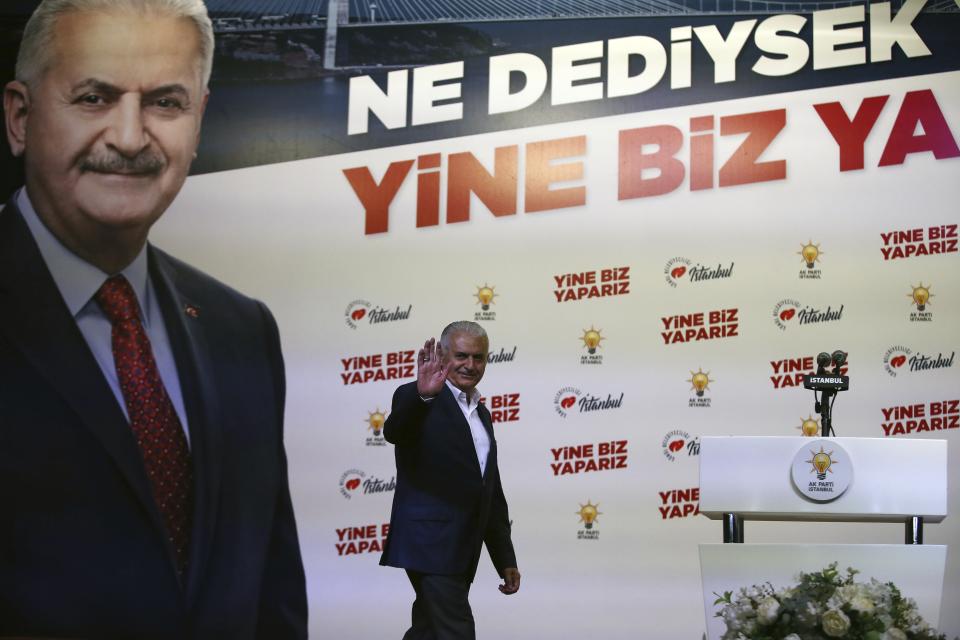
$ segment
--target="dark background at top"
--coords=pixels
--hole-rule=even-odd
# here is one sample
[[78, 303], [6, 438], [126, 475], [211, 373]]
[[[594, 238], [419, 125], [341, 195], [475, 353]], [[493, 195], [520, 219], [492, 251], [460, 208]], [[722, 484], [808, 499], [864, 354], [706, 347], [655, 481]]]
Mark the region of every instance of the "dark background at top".
[[[548, 23], [523, 21], [341, 27], [338, 42], [338, 64], [361, 67], [330, 73], [304, 55], [303, 50], [322, 51], [323, 32], [319, 29], [255, 34], [218, 34], [210, 100], [204, 122], [198, 160], [193, 163], [192, 175], [459, 136], [677, 106], [960, 69], [960, 13], [923, 14], [914, 23], [934, 55], [908, 61], [896, 47], [893, 62], [812, 72], [810, 63], [799, 73], [779, 78], [760, 78], [748, 70], [760, 53], [750, 40], [738, 62], [737, 82], [714, 85], [709, 64], [694, 68], [693, 88], [672, 91], [663, 83], [641, 95], [554, 107], [550, 106], [548, 88], [539, 103], [513, 114], [486, 115], [486, 61], [488, 56], [525, 50], [549, 61], [550, 47], [643, 33], [669, 43], [669, 28], [680, 25], [717, 24], [722, 31], [736, 20], [757, 16], [725, 14], [555, 20]], [[464, 59], [463, 120], [388, 131], [372, 116], [368, 135], [345, 135], [349, 76], [364, 72], [382, 84], [387, 71], [375, 65], [411, 66]], [[0, 85], [12, 78], [21, 29], [37, 0], [0, 0]], [[0, 204], [23, 182], [22, 162], [12, 157], [4, 134], [0, 143]], [[695, 43], [695, 59], [706, 56]], [[802, 33], [809, 43], [810, 22]]]

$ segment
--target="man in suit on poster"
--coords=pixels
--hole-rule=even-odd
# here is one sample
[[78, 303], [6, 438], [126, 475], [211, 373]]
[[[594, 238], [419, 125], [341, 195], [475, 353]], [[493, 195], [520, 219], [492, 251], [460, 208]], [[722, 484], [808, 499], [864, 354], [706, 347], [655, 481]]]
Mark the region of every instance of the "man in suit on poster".
[[384, 425], [384, 438], [395, 445], [397, 479], [388, 537], [380, 564], [406, 569], [415, 593], [411, 625], [403, 640], [469, 640], [475, 638], [474, 620], [467, 596], [485, 543], [494, 565], [504, 582], [498, 587], [503, 594], [516, 594], [521, 582], [510, 534], [510, 522], [497, 464], [497, 450], [490, 416], [476, 388], [484, 373], [490, 343], [483, 328], [474, 322], [453, 322], [444, 329], [438, 344], [431, 337], [419, 352], [417, 381], [400, 386], [394, 394], [391, 412]]
[[202, 0], [43, 0], [26, 27], [18, 59], [16, 80], [4, 87], [5, 133], [14, 154], [24, 158], [26, 181], [0, 215], [0, 636], [166, 639], [306, 638], [305, 581], [288, 485], [282, 430], [285, 382], [277, 328], [268, 309], [146, 243], [148, 232], [182, 187], [197, 147], [213, 53], [213, 30]]

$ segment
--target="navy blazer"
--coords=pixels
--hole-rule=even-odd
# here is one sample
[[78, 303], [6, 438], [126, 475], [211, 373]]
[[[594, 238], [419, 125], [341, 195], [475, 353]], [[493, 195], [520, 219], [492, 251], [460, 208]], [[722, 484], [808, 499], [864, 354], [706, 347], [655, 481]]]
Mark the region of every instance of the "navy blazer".
[[489, 413], [482, 403], [477, 410], [491, 441], [485, 472], [482, 477], [469, 425], [447, 384], [432, 402], [424, 402], [419, 396], [415, 381], [398, 387], [393, 397], [392, 410], [384, 425], [384, 438], [395, 445], [397, 478], [388, 536], [380, 564], [433, 574], [465, 575], [473, 580], [484, 542], [501, 578], [505, 568], [517, 566], [510, 533], [510, 522], [497, 464], [497, 448]]
[[161, 517], [153, 499], [140, 454], [127, 421], [58, 290], [16, 206], [11, 202], [0, 214], [0, 635], [36, 635], [77, 638], [199, 639], [306, 638], [305, 582], [288, 486], [282, 431], [285, 380], [277, 327], [266, 308], [152, 247], [148, 249], [149, 273], [160, 302], [181, 381], [190, 432], [196, 498], [188, 569], [181, 584]]

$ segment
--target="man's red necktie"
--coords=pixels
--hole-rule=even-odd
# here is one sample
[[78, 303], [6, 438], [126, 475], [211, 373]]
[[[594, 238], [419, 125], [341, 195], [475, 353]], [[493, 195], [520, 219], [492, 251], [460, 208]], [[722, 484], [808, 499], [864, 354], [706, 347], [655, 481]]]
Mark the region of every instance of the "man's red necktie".
[[160, 376], [148, 337], [140, 320], [136, 296], [130, 284], [122, 275], [110, 277], [101, 287], [95, 298], [112, 325], [112, 346], [117, 373], [133, 433], [139, 446], [155, 500], [166, 526], [169, 539], [175, 551], [179, 571], [182, 575], [187, 566], [193, 499], [193, 480], [189, 449], [182, 426]]

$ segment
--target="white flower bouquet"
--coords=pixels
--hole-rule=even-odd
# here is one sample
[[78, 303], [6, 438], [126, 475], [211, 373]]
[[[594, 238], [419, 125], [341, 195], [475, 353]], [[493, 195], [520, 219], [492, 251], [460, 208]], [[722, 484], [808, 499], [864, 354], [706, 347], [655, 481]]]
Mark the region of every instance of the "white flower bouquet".
[[840, 576], [836, 561], [818, 573], [799, 573], [797, 585], [777, 591], [770, 583], [740, 589], [738, 593], [727, 591], [713, 603], [721, 608], [715, 615], [723, 619], [727, 627], [722, 640], [828, 640], [832, 638], [844, 638], [850, 640], [945, 640], [945, 636], [936, 632], [922, 619], [913, 600], [902, 596], [898, 588], [891, 582], [883, 583], [873, 579], [866, 583], [854, 582], [855, 570], [848, 567], [846, 576]]

